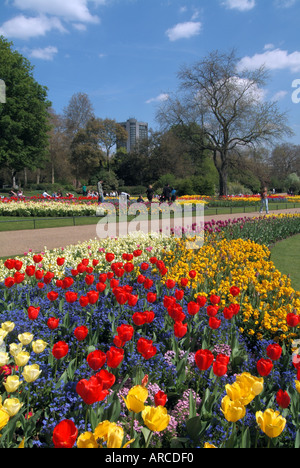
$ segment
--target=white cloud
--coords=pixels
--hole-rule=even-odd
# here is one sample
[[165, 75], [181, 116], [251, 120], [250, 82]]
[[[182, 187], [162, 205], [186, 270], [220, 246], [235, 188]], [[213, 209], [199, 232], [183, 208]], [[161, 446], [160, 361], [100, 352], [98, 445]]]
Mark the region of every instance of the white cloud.
[[179, 23], [172, 28], [168, 29], [166, 33], [170, 41], [175, 41], [181, 39], [188, 39], [200, 33], [202, 25], [200, 22], [196, 22], [190, 21], [189, 22]]
[[54, 59], [54, 56], [58, 53], [58, 49], [57, 48], [52, 46], [49, 46], [45, 48], [39, 48], [31, 50], [30, 55], [33, 58], [50, 61]]
[[230, 9], [235, 9], [241, 11], [248, 11], [254, 8], [256, 4], [255, 1], [256, 0], [227, 0], [223, 1], [223, 3], [224, 6]]
[[77, 21], [91, 23], [96, 23], [100, 20], [98, 17], [91, 14], [88, 8], [88, 0], [14, 0], [14, 6], [19, 9], [32, 12], [39, 15], [41, 14], [54, 16], [69, 21]]
[[256, 54], [251, 57], [247, 56], [242, 58], [238, 66], [239, 70], [244, 68], [252, 70], [256, 69], [264, 65], [267, 69], [272, 70], [290, 69], [290, 71], [295, 72], [300, 71], [300, 52], [296, 51], [292, 53], [288, 53], [287, 51], [279, 49], [272, 50], [268, 50], [261, 54]]
[[148, 104], [149, 104], [153, 102], [162, 102], [168, 100], [169, 96], [168, 94], [164, 93], [161, 94], [156, 97], [152, 98], [151, 98], [145, 102], [147, 103]]
[[10, 38], [11, 37], [22, 39], [28, 39], [32, 37], [44, 36], [48, 32], [52, 30], [58, 30], [61, 32], [67, 32], [58, 18], [49, 18], [43, 15], [38, 17], [26, 17], [23, 15], [19, 15], [5, 22], [0, 28], [0, 35]]
[[282, 91], [278, 91], [272, 98], [272, 101], [276, 102], [284, 98], [288, 93], [287, 91], [283, 90]]

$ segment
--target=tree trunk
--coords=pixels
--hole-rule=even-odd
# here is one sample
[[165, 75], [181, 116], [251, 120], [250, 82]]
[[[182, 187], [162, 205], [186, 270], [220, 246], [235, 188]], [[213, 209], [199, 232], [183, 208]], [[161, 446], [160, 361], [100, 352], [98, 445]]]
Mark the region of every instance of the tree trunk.
[[217, 156], [218, 156], [218, 152], [214, 150], [213, 158], [215, 166], [218, 172], [219, 178], [219, 196], [227, 196], [228, 194], [228, 185], [227, 187], [228, 181], [227, 158], [227, 156], [225, 152], [219, 152], [219, 159]]
[[36, 175], [36, 183], [37, 185], [40, 184], [40, 170], [38, 167]]
[[52, 161], [51, 166], [51, 180], [52, 182], [50, 183], [54, 184], [55, 182], [55, 175], [54, 164]]
[[16, 171], [14, 170], [12, 170], [12, 185], [13, 189], [17, 189], [18, 188], [16, 182]]

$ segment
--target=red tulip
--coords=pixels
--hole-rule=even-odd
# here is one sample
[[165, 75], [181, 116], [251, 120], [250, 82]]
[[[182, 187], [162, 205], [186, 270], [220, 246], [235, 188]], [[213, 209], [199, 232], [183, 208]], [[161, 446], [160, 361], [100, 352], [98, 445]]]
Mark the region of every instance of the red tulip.
[[50, 272], [47, 272], [44, 276], [44, 282], [45, 284], [49, 284], [54, 277], [54, 273]]
[[142, 254], [142, 250], [138, 249], [136, 249], [133, 253], [134, 257], [138, 257]]
[[146, 278], [144, 282], [143, 283], [144, 287], [146, 290], [151, 288], [153, 284], [153, 280], [149, 278]]
[[34, 263], [40, 263], [43, 259], [42, 255], [37, 254], [33, 256], [33, 259]]
[[277, 403], [281, 408], [285, 409], [289, 406], [291, 399], [288, 393], [287, 392], [280, 389], [277, 393], [276, 395], [276, 399]]
[[35, 276], [37, 280], [41, 280], [42, 279], [44, 275], [44, 271], [42, 270], [36, 270], [35, 272]]
[[230, 289], [230, 294], [235, 297], [236, 295], [237, 297], [240, 293], [240, 289], [238, 287], [234, 286], [233, 285]]
[[296, 327], [299, 324], [300, 320], [300, 316], [296, 314], [292, 313], [288, 313], [286, 319], [288, 326], [292, 327]]
[[147, 294], [147, 300], [149, 303], [153, 303], [155, 302], [157, 297], [156, 294], [157, 293], [149, 292]]
[[34, 275], [35, 271], [35, 266], [33, 265], [28, 265], [25, 270], [25, 273], [28, 274], [26, 275], [30, 277]]
[[231, 303], [228, 308], [229, 310], [233, 312], [233, 315], [237, 315], [240, 309], [240, 305], [238, 304]]
[[57, 359], [60, 359], [66, 356], [69, 350], [69, 347], [67, 343], [63, 341], [59, 341], [53, 345], [52, 352], [53, 356]]
[[141, 326], [147, 323], [147, 318], [145, 313], [141, 312], [137, 312], [133, 314], [132, 319], [135, 325], [137, 326]]
[[85, 278], [85, 283], [89, 286], [93, 284], [95, 277], [94, 279], [94, 275], [88, 274], [90, 275], [86, 275]]
[[103, 390], [107, 390], [111, 388], [115, 382], [116, 378], [114, 375], [105, 369], [103, 369], [94, 375], [102, 384], [103, 388]]
[[25, 278], [25, 274], [24, 273], [20, 273], [18, 270], [14, 275], [14, 279], [16, 284], [19, 284], [23, 282]]
[[54, 317], [50, 317], [47, 321], [47, 325], [49, 329], [53, 330], [57, 328], [59, 324], [59, 319]]
[[175, 294], [174, 294], [176, 299], [179, 301], [183, 299], [184, 295], [184, 291], [182, 290], [180, 290], [176, 289]]
[[95, 350], [88, 354], [87, 358], [87, 362], [90, 368], [94, 370], [95, 371], [99, 370], [105, 363], [106, 361], [106, 355], [103, 351], [99, 350]]
[[200, 308], [199, 304], [193, 301], [191, 301], [190, 303], [189, 301], [187, 308], [189, 316], [190, 315], [194, 316], [199, 312]]
[[124, 355], [124, 350], [122, 349], [116, 348], [112, 346], [109, 349], [106, 354], [107, 358], [107, 366], [111, 368], [116, 368], [119, 366], [123, 359]]
[[128, 273], [132, 272], [134, 269], [134, 264], [130, 262], [128, 262], [124, 264], [124, 270]]
[[140, 266], [141, 270], [145, 271], [149, 268], [149, 264], [145, 262], [142, 262]]
[[89, 304], [93, 305], [94, 304], [98, 301], [99, 297], [99, 292], [97, 291], [89, 291], [87, 292], [87, 296], [89, 303]]
[[78, 296], [76, 295], [78, 294], [72, 291], [67, 291], [65, 294], [65, 298], [68, 303], [72, 303], [76, 302]]
[[108, 390], [103, 390], [103, 385], [96, 376], [92, 376], [89, 380], [83, 379], [78, 382], [76, 386], [76, 391], [86, 404], [91, 405], [97, 402], [104, 400], [108, 394]]
[[152, 311], [145, 311], [144, 313], [146, 316], [146, 323], [151, 324], [155, 317], [155, 313]]
[[4, 283], [7, 288], [11, 288], [15, 283], [15, 279], [12, 277], [9, 277], [5, 278], [5, 279]]
[[56, 262], [58, 266], [62, 266], [64, 264], [65, 260], [66, 259], [62, 257], [58, 257], [56, 261]]
[[112, 262], [114, 260], [115, 256], [113, 253], [107, 253], [105, 257], [107, 262]]
[[55, 448], [72, 448], [77, 440], [78, 432], [77, 428], [72, 420], [65, 419], [58, 424], [54, 429], [52, 438]]
[[138, 295], [129, 294], [127, 297], [128, 303], [128, 304], [130, 307], [134, 307], [136, 304], [138, 300]]
[[210, 317], [209, 320], [209, 327], [213, 329], [217, 329], [219, 328], [221, 324], [221, 320], [220, 320], [215, 317]]
[[47, 294], [47, 298], [51, 301], [55, 301], [58, 297], [58, 293], [55, 291], [49, 291]]
[[40, 307], [34, 308], [36, 307], [30, 306], [29, 305], [27, 312], [28, 310], [28, 318], [31, 320], [35, 320], [38, 316], [40, 309]]
[[210, 296], [210, 300], [211, 304], [216, 305], [220, 303], [220, 298], [221, 300], [220, 296], [216, 295], [214, 295], [214, 294]]
[[206, 299], [207, 300], [205, 296], [198, 296], [196, 300], [200, 307], [204, 307], [206, 303]]
[[207, 311], [207, 315], [210, 317], [215, 317], [217, 315], [219, 308], [218, 306], [210, 305], [209, 305], [206, 310]]
[[82, 341], [87, 337], [88, 333], [88, 328], [85, 326], [79, 326], [75, 328], [74, 333], [74, 334], [78, 341]]
[[173, 289], [175, 287], [176, 283], [177, 282], [171, 279], [168, 279], [165, 284], [168, 289]]
[[105, 283], [107, 280], [107, 274], [103, 273], [99, 275], [99, 282], [101, 283]]
[[273, 368], [273, 364], [271, 359], [265, 359], [261, 358], [257, 363], [257, 370], [259, 374], [263, 377], [268, 376]]
[[174, 335], [178, 338], [182, 338], [187, 332], [187, 323], [184, 324], [180, 321], [176, 321], [174, 324]]
[[282, 353], [282, 349], [280, 345], [276, 343], [272, 344], [270, 344], [267, 348], [266, 352], [268, 357], [273, 361], [276, 361], [280, 359]]
[[134, 330], [134, 329], [131, 325], [121, 324], [123, 325], [118, 326], [116, 332], [117, 330], [118, 335], [123, 342], [126, 342], [131, 340], [133, 336]]
[[181, 278], [180, 280], [180, 284], [182, 287], [186, 287], [188, 283], [189, 279], [187, 278]]
[[227, 368], [230, 358], [226, 355], [222, 354], [218, 354], [213, 364], [213, 371], [216, 376], [220, 377], [224, 376], [227, 372], [228, 369]]
[[234, 310], [229, 308], [225, 307], [223, 311], [223, 315], [226, 320], [230, 320], [232, 319], [234, 314]]
[[195, 270], [191, 270], [190, 272], [189, 270], [189, 276], [192, 280], [193, 279], [196, 277], [197, 273]]
[[8, 259], [4, 262], [4, 266], [9, 269], [12, 270], [10, 269], [14, 269], [15, 265], [15, 260], [13, 259]]
[[154, 396], [154, 400], [155, 406], [165, 406], [165, 405], [167, 401], [167, 396], [164, 392], [160, 390]]
[[202, 350], [198, 350], [195, 354], [195, 362], [200, 371], [205, 371], [212, 365], [214, 358], [214, 356], [212, 352], [206, 349], [200, 349]]
[[89, 300], [87, 296], [80, 296], [79, 301], [79, 305], [80, 303], [81, 307], [85, 307], [89, 304]]
[[23, 262], [19, 260], [15, 260], [14, 264], [14, 268], [18, 271], [20, 271], [23, 265]]
[[102, 293], [106, 288], [106, 284], [102, 282], [99, 282], [96, 284], [96, 288], [99, 293]]

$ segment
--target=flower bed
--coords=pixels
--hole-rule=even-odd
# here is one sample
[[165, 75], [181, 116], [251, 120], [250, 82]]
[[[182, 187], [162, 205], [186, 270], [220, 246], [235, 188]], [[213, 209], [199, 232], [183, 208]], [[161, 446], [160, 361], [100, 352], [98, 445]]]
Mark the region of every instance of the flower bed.
[[227, 447], [299, 447], [299, 380], [298, 351], [294, 349], [299, 333], [299, 293], [292, 289], [288, 278], [280, 274], [271, 262], [269, 248], [249, 240], [224, 238], [212, 233], [199, 251], [188, 251], [184, 239], [135, 234], [125, 238], [87, 243], [38, 255], [31, 252], [21, 258], [5, 260], [1, 268], [0, 308], [1, 312], [0, 361], [1, 368], [0, 447], [123, 447], [127, 444], [132, 448], [150, 447], [180, 448]]

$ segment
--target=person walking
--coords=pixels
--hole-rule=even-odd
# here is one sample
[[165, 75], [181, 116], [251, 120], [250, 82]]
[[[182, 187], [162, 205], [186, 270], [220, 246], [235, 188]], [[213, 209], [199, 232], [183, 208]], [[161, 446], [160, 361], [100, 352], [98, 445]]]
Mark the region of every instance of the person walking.
[[261, 199], [260, 214], [262, 213], [263, 209], [265, 209], [267, 215], [268, 213], [269, 215], [268, 198], [268, 192], [266, 187], [264, 187], [261, 191], [260, 195]]
[[149, 186], [146, 191], [147, 198], [149, 202], [153, 202], [152, 201], [154, 195], [154, 191], [151, 184], [150, 186], [149, 184]]
[[102, 187], [103, 181], [101, 180], [99, 180], [97, 184], [98, 198], [98, 204], [102, 203], [104, 202], [103, 185]]

